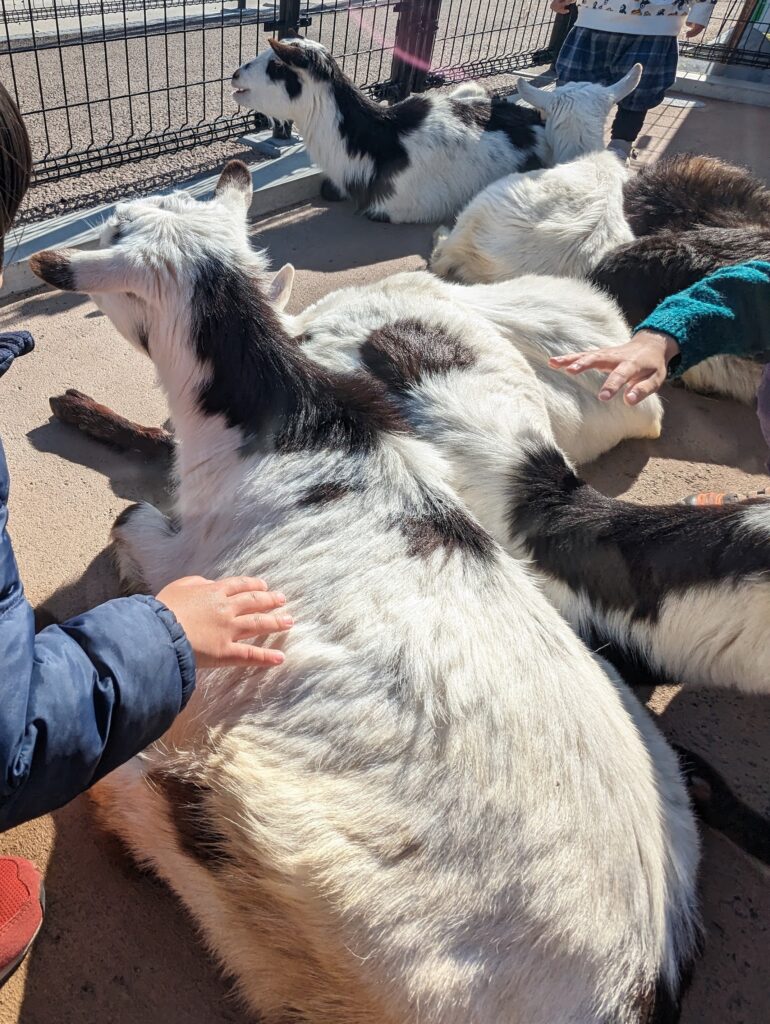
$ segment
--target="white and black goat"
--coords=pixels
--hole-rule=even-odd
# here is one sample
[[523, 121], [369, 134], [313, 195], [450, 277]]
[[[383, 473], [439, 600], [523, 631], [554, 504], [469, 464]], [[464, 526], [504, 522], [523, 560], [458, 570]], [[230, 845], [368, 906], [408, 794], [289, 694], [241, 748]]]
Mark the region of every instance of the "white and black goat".
[[[552, 169], [508, 176], [485, 189], [460, 215], [454, 230], [440, 233], [430, 268], [442, 276], [471, 283], [504, 280], [527, 273], [551, 273], [587, 278], [607, 291], [619, 304], [629, 324], [638, 324], [666, 297], [689, 286], [720, 267], [752, 259], [770, 259], [770, 191], [749, 172], [712, 157], [684, 154], [668, 157], [632, 175], [606, 152], [597, 152]], [[754, 362], [734, 357], [716, 357], [686, 372], [683, 383], [696, 390], [725, 394], [749, 403], [754, 400], [762, 369]]]
[[304, 39], [269, 41], [271, 47], [236, 70], [232, 80], [236, 102], [274, 118], [295, 121], [313, 160], [325, 171], [337, 197], [350, 196], [370, 218], [398, 222], [441, 222], [453, 218], [472, 197], [501, 175], [560, 163], [603, 145], [603, 131], [612, 106], [638, 84], [640, 66], [611, 88], [585, 83], [570, 83], [548, 94], [532, 88], [540, 109], [486, 97], [481, 86], [465, 84], [452, 93], [415, 95], [390, 107], [376, 104], [348, 79], [323, 45]]
[[[154, 590], [182, 573], [266, 575], [284, 588], [298, 625], [275, 640], [286, 652], [285, 664], [266, 671], [202, 671], [191, 702], [162, 741], [106, 778], [96, 790], [104, 819], [186, 902], [211, 946], [262, 1020], [339, 1024], [499, 1024], [503, 1021], [639, 1024], [672, 1009], [679, 978], [695, 947], [697, 838], [675, 756], [619, 679], [588, 651], [537, 588], [528, 568], [508, 555], [461, 500], [452, 483], [481, 496], [502, 530], [523, 433], [554, 443], [535, 375], [502, 333], [430, 275], [404, 275], [313, 320], [316, 337], [299, 344], [267, 297], [264, 259], [249, 249], [245, 220], [251, 183], [243, 165], [228, 165], [213, 201], [202, 205], [180, 195], [130, 203], [104, 231], [99, 252], [52, 251], [33, 258], [35, 272], [58, 287], [90, 292], [128, 340], [152, 359], [167, 397], [178, 436], [176, 509], [173, 523], [149, 505], [133, 506], [115, 525], [114, 538], [123, 575]], [[564, 327], [585, 337], [595, 325], [583, 305]]]

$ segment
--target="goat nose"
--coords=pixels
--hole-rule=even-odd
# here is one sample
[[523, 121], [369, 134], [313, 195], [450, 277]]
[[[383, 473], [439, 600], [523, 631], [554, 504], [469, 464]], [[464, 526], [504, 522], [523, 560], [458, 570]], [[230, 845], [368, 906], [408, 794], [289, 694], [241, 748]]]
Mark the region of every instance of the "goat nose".
[[236, 70], [232, 76], [232, 80], [237, 80], [240, 76], [240, 68]]

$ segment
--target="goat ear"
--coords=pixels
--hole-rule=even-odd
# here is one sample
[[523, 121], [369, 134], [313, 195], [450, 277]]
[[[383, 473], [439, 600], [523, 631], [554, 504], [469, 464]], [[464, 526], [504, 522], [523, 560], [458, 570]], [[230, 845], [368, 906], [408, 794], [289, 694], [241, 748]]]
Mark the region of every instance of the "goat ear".
[[553, 102], [553, 94], [542, 90], [534, 86], [527, 80], [523, 78], [519, 78], [517, 82], [517, 91], [521, 98], [545, 114], [552, 108]]
[[640, 81], [643, 70], [642, 64], [636, 63], [618, 82], [607, 88], [614, 102], [618, 103], [636, 89]]
[[283, 310], [287, 304], [291, 295], [295, 276], [295, 269], [292, 264], [286, 263], [274, 276], [268, 290], [268, 297], [270, 302], [279, 310]]
[[273, 38], [269, 38], [268, 43], [278, 58], [283, 62], [294, 67], [305, 68], [309, 66], [309, 56], [302, 47], [289, 44]]
[[29, 264], [33, 272], [45, 282], [61, 290], [90, 293], [131, 292], [141, 295], [144, 290], [144, 282], [140, 269], [130, 264], [124, 254], [111, 249], [82, 251], [71, 247], [57, 250], [45, 250], [30, 257]]
[[251, 203], [253, 189], [251, 175], [245, 163], [239, 160], [231, 160], [225, 166], [221, 173], [215, 188], [215, 197], [248, 209]]

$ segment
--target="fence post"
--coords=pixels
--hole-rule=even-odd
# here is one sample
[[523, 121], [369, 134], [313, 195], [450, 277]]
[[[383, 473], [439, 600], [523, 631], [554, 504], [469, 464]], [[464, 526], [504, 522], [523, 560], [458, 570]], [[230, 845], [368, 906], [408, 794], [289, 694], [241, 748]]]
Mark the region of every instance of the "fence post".
[[548, 45], [548, 52], [550, 56], [551, 64], [551, 69], [553, 69], [563, 44], [570, 30], [573, 26], [577, 18], [577, 4], [573, 3], [566, 14], [557, 14], [555, 18], [551, 34]]
[[[310, 18], [300, 18], [300, 10], [301, 0], [279, 0], [277, 15], [274, 20], [265, 22], [263, 26], [266, 32], [277, 32], [278, 39], [297, 37], [300, 27], [305, 27], [310, 24]], [[291, 136], [292, 121], [275, 122], [273, 132], [273, 138], [279, 140], [289, 140]]]
[[398, 15], [390, 80], [383, 91], [393, 100], [403, 99], [412, 92], [419, 92], [425, 89], [427, 74], [429, 70], [439, 23], [439, 16], [442, 0], [401, 0], [392, 8]]

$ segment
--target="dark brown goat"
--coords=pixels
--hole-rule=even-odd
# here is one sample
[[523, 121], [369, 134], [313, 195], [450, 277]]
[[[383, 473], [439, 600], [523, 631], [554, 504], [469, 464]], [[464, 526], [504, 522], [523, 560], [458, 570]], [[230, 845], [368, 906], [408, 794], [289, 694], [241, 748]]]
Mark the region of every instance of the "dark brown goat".
[[[637, 239], [607, 253], [588, 276], [589, 280], [613, 296], [631, 326], [640, 323], [667, 297], [685, 289], [721, 267], [759, 259], [770, 260], [770, 189], [745, 169], [710, 156], [678, 154], [644, 168], [624, 185], [624, 213]], [[761, 372], [760, 365], [738, 357], [726, 356], [705, 360], [684, 375], [684, 384], [695, 390], [726, 395], [748, 404], [754, 400]]]

